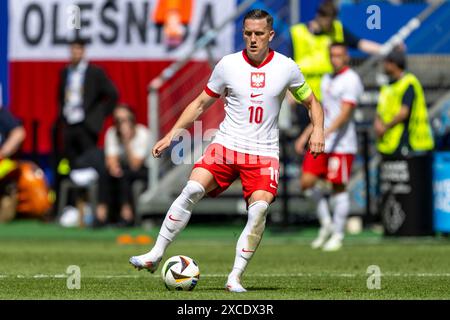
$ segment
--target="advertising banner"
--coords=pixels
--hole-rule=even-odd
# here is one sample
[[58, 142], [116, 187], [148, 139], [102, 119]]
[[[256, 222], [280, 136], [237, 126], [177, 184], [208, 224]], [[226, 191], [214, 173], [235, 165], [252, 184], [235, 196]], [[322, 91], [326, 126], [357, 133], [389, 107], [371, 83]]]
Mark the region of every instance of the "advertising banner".
[[[89, 58], [96, 60], [122, 60], [137, 59], [164, 60], [184, 57], [191, 49], [194, 43], [208, 31], [220, 25], [235, 9], [235, 0], [224, 1], [202, 0], [180, 1], [190, 5], [182, 8], [186, 13], [181, 17], [180, 34], [181, 38], [174, 49], [173, 39], [165, 39], [168, 34], [163, 26], [171, 12], [163, 0], [140, 0], [128, 1], [122, 0], [114, 1], [108, 0], [75, 2], [71, 0], [25, 0], [21, 1], [9, 1], [10, 19], [10, 60], [67, 60], [67, 43], [76, 38], [81, 38], [89, 44]], [[229, 24], [215, 37], [211, 47], [213, 56], [219, 58], [233, 51], [234, 24]], [[200, 51], [195, 58], [206, 58], [206, 52]]]

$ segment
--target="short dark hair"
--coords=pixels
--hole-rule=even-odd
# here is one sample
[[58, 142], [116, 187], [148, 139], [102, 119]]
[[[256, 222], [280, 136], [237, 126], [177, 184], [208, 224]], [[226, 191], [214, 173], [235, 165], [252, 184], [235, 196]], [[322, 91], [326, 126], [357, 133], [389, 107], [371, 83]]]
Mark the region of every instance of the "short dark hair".
[[243, 20], [243, 24], [245, 24], [245, 21], [248, 19], [255, 19], [257, 20], [262, 19], [266, 19], [267, 23], [267, 25], [271, 28], [269, 29], [273, 29], [273, 18], [267, 11], [259, 9], [253, 9], [246, 13]]
[[333, 0], [324, 0], [319, 6], [317, 10], [317, 14], [320, 16], [325, 17], [329, 17], [333, 18], [337, 17], [338, 13], [338, 10]]
[[87, 43], [87, 41], [81, 38], [76, 38], [71, 41], [70, 40], [70, 45], [78, 45], [82, 47], [85, 47]]
[[116, 105], [114, 109], [115, 110], [119, 109], [123, 109], [127, 110], [129, 114], [129, 118], [133, 124], [136, 124], [136, 114], [134, 110], [129, 104], [125, 103], [121, 103], [117, 105]]
[[346, 48], [347, 50], [347, 45], [343, 42], [339, 42], [336, 41], [332, 42], [329, 46], [330, 50], [333, 47], [337, 47], [337, 46]]
[[399, 67], [400, 69], [405, 70], [407, 66], [406, 56], [403, 50], [397, 49], [395, 49], [389, 53], [384, 59], [386, 61], [393, 63]]

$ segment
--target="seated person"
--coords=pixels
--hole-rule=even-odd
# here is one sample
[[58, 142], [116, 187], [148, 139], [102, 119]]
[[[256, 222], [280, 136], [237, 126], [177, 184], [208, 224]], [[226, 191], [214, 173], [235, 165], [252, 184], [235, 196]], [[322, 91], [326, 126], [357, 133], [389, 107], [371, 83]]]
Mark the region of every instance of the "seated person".
[[[134, 222], [134, 206], [132, 194], [132, 185], [137, 180], [147, 181], [147, 168], [145, 161], [149, 155], [150, 141], [150, 134], [147, 128], [141, 124], [137, 124], [134, 112], [129, 106], [121, 104], [116, 107], [113, 112], [114, 125], [107, 130], [105, 138], [105, 154], [106, 174], [100, 174], [99, 197], [99, 204], [96, 211], [97, 226], [106, 224], [108, 219], [110, 206], [107, 206], [114, 200], [118, 200], [120, 209], [120, 220], [119, 224], [125, 226], [131, 226]], [[115, 192], [112, 191], [115, 186]]]
[[20, 121], [13, 116], [8, 110], [1, 106], [0, 107], [0, 222], [4, 221], [8, 221], [14, 218], [17, 204], [17, 198], [14, 193], [16, 191], [11, 187], [11, 182], [17, 181], [18, 167], [17, 162], [9, 160], [20, 148], [21, 145], [25, 139], [25, 130]]
[[0, 160], [8, 158], [15, 154], [19, 149], [22, 143], [25, 139], [25, 130], [20, 121], [15, 118], [8, 110], [1, 106], [0, 107]]

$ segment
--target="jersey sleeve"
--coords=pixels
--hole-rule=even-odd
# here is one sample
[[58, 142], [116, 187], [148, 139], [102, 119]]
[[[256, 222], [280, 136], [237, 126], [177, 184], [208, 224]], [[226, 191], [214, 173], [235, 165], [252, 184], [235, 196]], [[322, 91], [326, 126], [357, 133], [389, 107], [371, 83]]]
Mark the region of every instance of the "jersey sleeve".
[[214, 69], [211, 75], [205, 88], [205, 92], [212, 97], [219, 98], [220, 96], [223, 92], [225, 88], [224, 73], [224, 61], [222, 58], [217, 64]]
[[345, 102], [351, 104], [355, 108], [357, 104], [363, 91], [363, 87], [361, 82], [359, 78], [357, 76], [349, 78], [347, 83], [345, 86], [345, 90], [342, 95], [341, 100], [341, 102]]
[[291, 68], [290, 76], [289, 89], [296, 100], [301, 101], [299, 102], [306, 100], [312, 92], [311, 88], [309, 86], [305, 80], [304, 76], [301, 71], [299, 67], [296, 63], [292, 61]]
[[292, 90], [300, 87], [305, 83], [305, 79], [299, 67], [295, 62], [291, 60], [290, 67], [290, 77], [289, 88]]

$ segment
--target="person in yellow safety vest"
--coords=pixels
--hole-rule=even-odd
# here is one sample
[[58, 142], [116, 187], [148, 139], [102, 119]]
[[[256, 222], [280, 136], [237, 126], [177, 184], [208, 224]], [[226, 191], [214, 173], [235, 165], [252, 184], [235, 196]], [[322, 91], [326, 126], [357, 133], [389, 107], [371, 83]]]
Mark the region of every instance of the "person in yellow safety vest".
[[422, 86], [417, 78], [412, 74], [405, 71], [406, 65], [406, 60], [405, 53], [399, 50], [395, 50], [385, 57], [383, 65], [385, 73], [391, 78], [389, 83], [381, 87], [374, 123], [375, 132], [377, 136], [377, 149], [383, 155], [401, 155], [405, 156], [411, 152], [424, 152], [431, 151], [434, 147], [434, 141], [427, 110], [426, 102]]
[[290, 28], [293, 50], [293, 59], [299, 66], [307, 81], [317, 98], [321, 101], [320, 84], [322, 76], [333, 71], [329, 55], [329, 45], [332, 43], [345, 43], [348, 47], [355, 48], [369, 54], [378, 54], [381, 48], [381, 45], [373, 41], [365, 39], [361, 39], [347, 30], [340, 21], [336, 19], [338, 14], [338, 10], [332, 0], [325, 0], [319, 6], [314, 19], [306, 24], [302, 23], [294, 25]]

